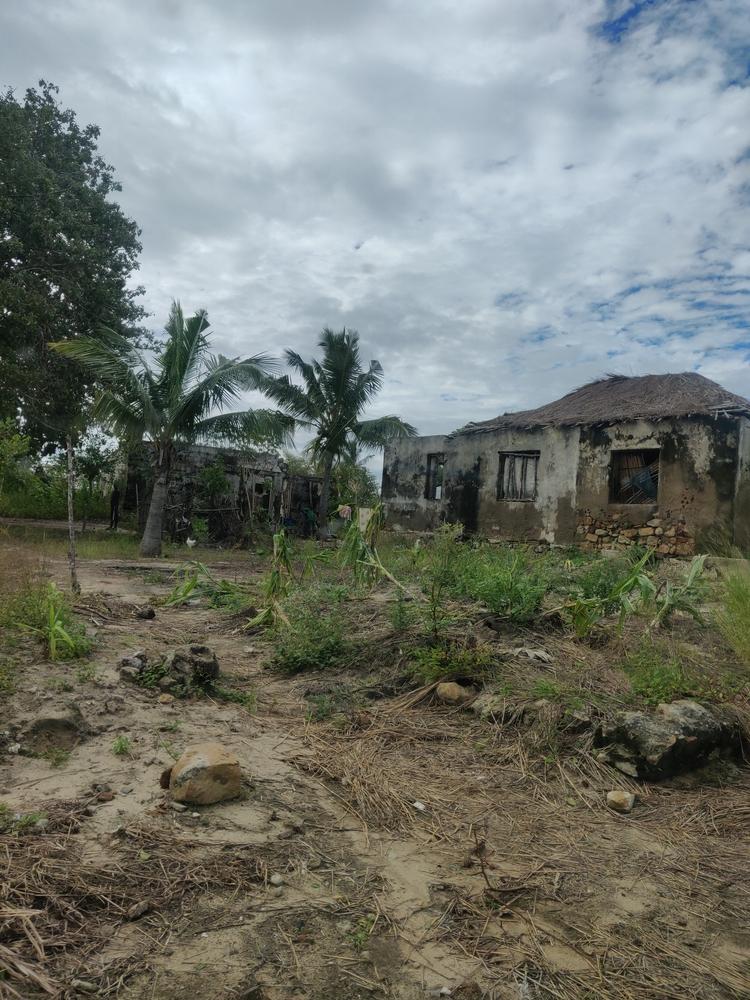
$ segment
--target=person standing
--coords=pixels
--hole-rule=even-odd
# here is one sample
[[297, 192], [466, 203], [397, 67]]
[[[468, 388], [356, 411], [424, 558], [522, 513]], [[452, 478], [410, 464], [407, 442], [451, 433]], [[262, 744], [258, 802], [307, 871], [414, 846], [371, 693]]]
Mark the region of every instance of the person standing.
[[118, 485], [115, 483], [111, 494], [110, 507], [110, 521], [109, 530], [117, 530], [119, 522], [119, 512], [120, 494]]

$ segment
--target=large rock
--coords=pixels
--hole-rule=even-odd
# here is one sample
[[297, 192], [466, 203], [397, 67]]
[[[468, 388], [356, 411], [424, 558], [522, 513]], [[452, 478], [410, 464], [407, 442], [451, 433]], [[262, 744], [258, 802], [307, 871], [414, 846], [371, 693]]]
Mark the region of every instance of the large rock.
[[241, 793], [241, 770], [237, 758], [218, 743], [208, 742], [189, 747], [172, 767], [169, 782], [169, 788], [174, 801], [205, 805], [238, 797]]
[[658, 780], [695, 768], [705, 763], [711, 754], [718, 751], [737, 753], [741, 751], [741, 729], [735, 720], [716, 709], [712, 710], [694, 701], [686, 699], [667, 704], [660, 704], [654, 713], [636, 712], [623, 712], [612, 722], [603, 724], [596, 733], [596, 744], [605, 748], [605, 759], [623, 772], [633, 777]]
[[219, 675], [219, 664], [215, 653], [210, 647], [203, 645], [190, 645], [177, 648], [166, 654], [162, 669], [165, 675], [174, 679], [175, 683], [192, 688], [204, 688], [210, 685]]

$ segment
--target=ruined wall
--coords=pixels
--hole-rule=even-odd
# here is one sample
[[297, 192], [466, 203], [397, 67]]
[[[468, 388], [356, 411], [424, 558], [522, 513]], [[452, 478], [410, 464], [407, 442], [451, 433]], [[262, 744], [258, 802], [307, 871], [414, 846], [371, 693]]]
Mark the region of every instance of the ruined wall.
[[[458, 435], [451, 441], [446, 480], [448, 518], [488, 537], [516, 541], [567, 543], [576, 539], [576, 512], [575, 495], [578, 460], [578, 428], [559, 428], [547, 427], [530, 430], [506, 429], [476, 434]], [[539, 452], [536, 498], [527, 500], [497, 499], [501, 452]]]
[[430, 531], [437, 527], [444, 518], [444, 500], [432, 500], [425, 497], [427, 470], [427, 455], [432, 454], [447, 454], [447, 438], [441, 435], [395, 440], [385, 448], [382, 484], [382, 497], [386, 510], [389, 529], [410, 531]]
[[[653, 547], [662, 555], [688, 555], [704, 546], [711, 537], [732, 532], [737, 472], [738, 427], [734, 418], [693, 417], [688, 419], [653, 422], [639, 421], [604, 427], [581, 428], [579, 471], [577, 485], [578, 511], [577, 537], [585, 546], [594, 548], [625, 547], [636, 543]], [[660, 449], [659, 485], [655, 503], [631, 504], [610, 502], [611, 451], [634, 449]]]

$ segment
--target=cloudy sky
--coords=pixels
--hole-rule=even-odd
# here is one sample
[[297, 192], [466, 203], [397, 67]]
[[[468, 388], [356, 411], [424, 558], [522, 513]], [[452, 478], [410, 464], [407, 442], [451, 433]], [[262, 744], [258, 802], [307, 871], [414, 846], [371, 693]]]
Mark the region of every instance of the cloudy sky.
[[123, 182], [122, 205], [143, 229], [142, 281], [153, 327], [162, 325], [171, 297], [208, 309], [219, 349], [234, 354], [291, 347], [310, 355], [321, 326], [358, 328], [367, 358], [378, 357], [386, 370], [386, 388], [374, 412], [397, 412], [427, 434], [547, 401], [605, 372], [699, 371], [748, 396], [750, 387], [750, 0], [118, 0], [4, 0], [0, 6], [0, 83], [21, 91], [42, 77], [59, 84], [62, 102], [102, 128], [101, 148]]

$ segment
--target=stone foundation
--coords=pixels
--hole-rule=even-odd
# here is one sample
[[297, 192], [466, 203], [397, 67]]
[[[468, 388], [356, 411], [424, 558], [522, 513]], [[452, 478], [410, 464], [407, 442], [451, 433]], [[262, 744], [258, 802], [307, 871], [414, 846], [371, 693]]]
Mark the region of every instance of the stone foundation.
[[658, 556], [689, 556], [694, 554], [694, 540], [687, 531], [684, 520], [671, 517], [669, 512], [663, 515], [656, 514], [644, 523], [634, 524], [624, 512], [600, 513], [596, 516], [589, 510], [580, 511], [576, 531], [582, 547], [591, 550], [626, 548], [633, 545], [647, 546], [654, 549]]

